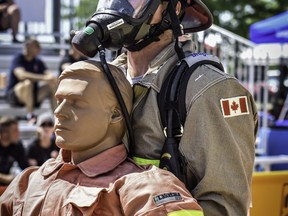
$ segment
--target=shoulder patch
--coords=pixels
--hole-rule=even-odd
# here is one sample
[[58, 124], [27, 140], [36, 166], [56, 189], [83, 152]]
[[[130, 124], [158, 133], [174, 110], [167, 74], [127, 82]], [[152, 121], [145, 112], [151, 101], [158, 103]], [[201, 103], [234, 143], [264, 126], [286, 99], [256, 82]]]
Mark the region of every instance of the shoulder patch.
[[168, 192], [170, 193], [166, 193], [160, 194], [158, 195], [153, 197], [154, 204], [157, 206], [159, 206], [159, 205], [171, 202], [183, 200], [180, 193], [178, 192]]
[[247, 100], [247, 96], [238, 96], [240, 97], [235, 97], [223, 99], [220, 100], [221, 107], [224, 118], [232, 117], [249, 114], [249, 110]]

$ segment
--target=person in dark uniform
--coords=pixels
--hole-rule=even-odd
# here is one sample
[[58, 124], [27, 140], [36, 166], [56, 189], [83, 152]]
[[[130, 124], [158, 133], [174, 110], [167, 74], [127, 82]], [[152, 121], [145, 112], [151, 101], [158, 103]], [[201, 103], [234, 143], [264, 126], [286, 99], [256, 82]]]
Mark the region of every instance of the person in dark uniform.
[[58, 155], [59, 149], [56, 145], [55, 142], [54, 127], [53, 129], [54, 123], [54, 118], [52, 114], [48, 112], [49, 113], [43, 113], [37, 117], [37, 137], [34, 138], [28, 145], [28, 149], [27, 153], [29, 164], [32, 165], [40, 166], [47, 160], [51, 158], [56, 158]]
[[20, 171], [24, 169], [29, 166], [24, 147], [22, 142], [20, 139], [20, 134], [18, 126], [18, 122], [15, 118], [9, 117], [2, 117], [0, 120], [0, 185], [8, 185]]
[[54, 92], [56, 87], [57, 79], [52, 72], [48, 70], [45, 64], [38, 56], [41, 50], [40, 43], [35, 39], [30, 39], [26, 41], [24, 47], [23, 52], [15, 55], [10, 67], [10, 71], [8, 77], [8, 83], [5, 92], [8, 103], [12, 106], [20, 107], [24, 105], [27, 109], [28, 113], [32, 113], [34, 109], [40, 105], [44, 100], [47, 96], [51, 102], [51, 109], [54, 110], [56, 106], [56, 103], [54, 97]]

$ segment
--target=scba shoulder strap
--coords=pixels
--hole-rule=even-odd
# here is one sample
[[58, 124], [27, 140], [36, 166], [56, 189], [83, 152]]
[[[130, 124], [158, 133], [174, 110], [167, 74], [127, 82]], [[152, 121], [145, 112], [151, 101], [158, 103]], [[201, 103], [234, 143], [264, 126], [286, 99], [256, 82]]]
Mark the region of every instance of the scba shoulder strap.
[[163, 128], [166, 135], [166, 139], [162, 149], [162, 152], [160, 160], [160, 168], [162, 168], [170, 171], [186, 184], [186, 161], [184, 157], [180, 152], [178, 148], [182, 135], [187, 113], [185, 101], [188, 82], [193, 72], [201, 65], [211, 65], [222, 71], [224, 71], [223, 67], [218, 58], [215, 56], [204, 53], [199, 53], [195, 54], [189, 53], [173, 68], [163, 83], [157, 99], [161, 119]]

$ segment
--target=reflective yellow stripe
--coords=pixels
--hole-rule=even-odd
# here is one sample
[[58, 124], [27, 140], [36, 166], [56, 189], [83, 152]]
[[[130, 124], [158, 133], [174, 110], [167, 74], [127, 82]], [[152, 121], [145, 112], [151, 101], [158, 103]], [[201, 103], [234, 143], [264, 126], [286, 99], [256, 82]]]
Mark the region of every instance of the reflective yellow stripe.
[[198, 210], [178, 210], [180, 211], [176, 211], [168, 213], [168, 216], [204, 216], [204, 213], [202, 211]]
[[159, 165], [160, 161], [158, 160], [146, 159], [137, 157], [133, 157], [133, 160], [139, 165], [147, 165], [151, 164], [156, 166], [159, 167]]

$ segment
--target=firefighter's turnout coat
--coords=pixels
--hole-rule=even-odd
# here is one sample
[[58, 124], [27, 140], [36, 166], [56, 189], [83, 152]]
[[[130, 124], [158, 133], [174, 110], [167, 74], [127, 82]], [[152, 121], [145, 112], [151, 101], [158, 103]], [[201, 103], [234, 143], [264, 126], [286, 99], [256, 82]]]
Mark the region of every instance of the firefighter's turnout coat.
[[[200, 65], [191, 76], [186, 90], [186, 102], [187, 116], [179, 148], [181, 153], [185, 156], [187, 163], [188, 183], [187, 187], [191, 189], [192, 194], [198, 201], [203, 208], [205, 215], [221, 216], [226, 215], [247, 215], [251, 202], [251, 183], [253, 170], [255, 150], [255, 140], [257, 129], [257, 110], [252, 97], [248, 90], [234, 77], [210, 65]], [[157, 96], [166, 77], [178, 60], [173, 43], [161, 52], [151, 63], [148, 70], [141, 80], [133, 86], [135, 95], [134, 106], [132, 113], [132, 123], [136, 141], [134, 160], [140, 164], [149, 164], [159, 165], [160, 154], [165, 140], [165, 135], [161, 123], [157, 101]], [[126, 72], [126, 57], [125, 52], [112, 62]], [[191, 50], [192, 42], [185, 42], [184, 51]], [[192, 58], [200, 55], [191, 55]]]

